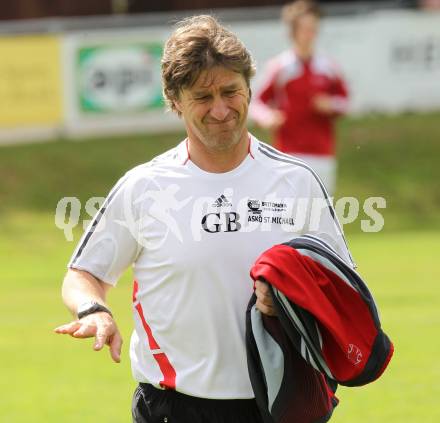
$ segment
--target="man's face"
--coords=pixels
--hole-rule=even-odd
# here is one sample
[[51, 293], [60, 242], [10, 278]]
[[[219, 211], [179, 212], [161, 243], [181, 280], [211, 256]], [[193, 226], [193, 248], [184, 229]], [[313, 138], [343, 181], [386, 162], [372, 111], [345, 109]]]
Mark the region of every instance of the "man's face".
[[192, 87], [181, 90], [179, 100], [175, 101], [176, 108], [180, 111], [185, 122], [186, 129], [191, 140], [202, 144], [210, 151], [225, 151], [238, 144], [244, 136], [250, 96], [250, 91], [243, 76], [222, 66], [218, 66], [211, 69], [203, 71]]

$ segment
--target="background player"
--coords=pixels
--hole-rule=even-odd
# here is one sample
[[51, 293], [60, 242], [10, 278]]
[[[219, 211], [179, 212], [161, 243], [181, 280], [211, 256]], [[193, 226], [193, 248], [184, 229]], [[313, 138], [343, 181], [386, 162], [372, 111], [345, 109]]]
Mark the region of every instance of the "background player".
[[317, 5], [311, 1], [298, 0], [285, 6], [282, 11], [282, 18], [289, 30], [292, 48], [271, 60], [266, 71], [265, 80], [253, 103], [251, 110], [252, 116], [259, 125], [274, 132], [274, 145], [283, 152], [299, 157], [313, 167], [324, 182], [330, 193], [334, 193], [336, 171], [334, 121], [336, 117], [346, 113], [348, 105], [346, 84], [334, 63], [327, 57], [314, 51], [321, 13]]

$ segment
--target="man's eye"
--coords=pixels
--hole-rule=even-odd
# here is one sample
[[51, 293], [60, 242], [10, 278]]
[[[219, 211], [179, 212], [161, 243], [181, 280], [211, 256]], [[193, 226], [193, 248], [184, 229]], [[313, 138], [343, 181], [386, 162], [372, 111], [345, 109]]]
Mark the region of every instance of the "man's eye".
[[198, 96], [200, 97], [195, 97], [195, 100], [198, 101], [207, 101], [209, 98], [209, 96]]
[[233, 91], [226, 91], [224, 94], [229, 97], [231, 97], [235, 95], [236, 94], [236, 90], [231, 90]]

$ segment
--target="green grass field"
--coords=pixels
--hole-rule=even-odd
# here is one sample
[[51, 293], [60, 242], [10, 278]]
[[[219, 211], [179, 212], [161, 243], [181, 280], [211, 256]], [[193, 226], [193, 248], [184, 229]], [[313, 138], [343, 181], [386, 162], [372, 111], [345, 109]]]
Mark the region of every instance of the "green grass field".
[[[127, 273], [110, 295], [110, 302], [125, 339], [121, 365], [112, 364], [107, 351], [95, 353], [90, 340], [75, 340], [52, 333], [52, 329], [70, 318], [60, 299], [60, 285], [68, 259], [81, 233], [76, 229], [74, 242], [67, 242], [62, 232], [54, 225], [54, 213], [57, 202], [62, 196], [76, 196], [83, 201], [91, 196], [103, 196], [124, 171], [175, 144], [176, 136], [165, 135], [157, 138], [142, 136], [78, 142], [58, 142], [0, 148], [0, 342], [1, 375], [0, 380], [0, 422], [130, 422], [130, 398], [136, 384], [131, 379], [128, 351], [129, 336], [131, 331], [131, 275]], [[440, 152], [439, 133], [440, 114], [397, 116], [345, 120], [340, 127], [340, 181], [337, 197], [354, 195], [362, 198], [381, 195], [387, 199], [384, 230], [379, 233], [360, 233], [359, 220], [347, 226], [349, 244], [353, 254], [378, 303], [384, 328], [395, 344], [396, 352], [388, 370], [379, 381], [362, 388], [345, 388], [337, 391], [341, 401], [331, 421], [338, 423], [432, 423], [440, 421], [440, 409], [438, 405], [440, 365], [437, 360], [440, 350], [438, 339], [440, 324], [440, 270], [434, 252], [438, 250], [440, 202], [438, 157]]]

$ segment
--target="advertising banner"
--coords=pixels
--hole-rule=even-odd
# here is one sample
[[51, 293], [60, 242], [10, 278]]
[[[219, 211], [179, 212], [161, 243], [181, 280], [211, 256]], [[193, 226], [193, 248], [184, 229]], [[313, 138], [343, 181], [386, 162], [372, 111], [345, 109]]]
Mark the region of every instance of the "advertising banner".
[[60, 46], [60, 42], [57, 36], [47, 35], [39, 35], [37, 36], [18, 36], [0, 37], [0, 129], [17, 128], [33, 126], [53, 126], [61, 123], [63, 118]]
[[66, 34], [63, 40], [63, 53], [65, 97], [65, 112], [64, 130], [67, 135], [73, 138], [80, 138], [88, 135], [121, 134], [129, 132], [154, 132], [173, 131], [182, 127], [182, 121], [173, 113], [167, 113], [162, 94], [161, 71], [161, 60], [164, 43], [170, 31], [168, 27], [150, 27], [146, 29], [118, 29], [117, 31], [99, 30], [87, 33], [77, 31]]
[[330, 18], [326, 21], [321, 34], [321, 47], [340, 64], [349, 82], [352, 100], [352, 111], [358, 113], [373, 111], [398, 113], [408, 111], [420, 111], [440, 108], [440, 13], [434, 13], [410, 11], [384, 11], [363, 17], [349, 19], [339, 18]]
[[146, 111], [163, 107], [160, 67], [160, 62], [162, 54], [162, 43], [128, 43], [124, 45], [111, 45], [83, 46], [78, 49], [76, 55], [77, 87], [78, 102], [81, 113], [88, 114], [127, 113], [137, 111]]

